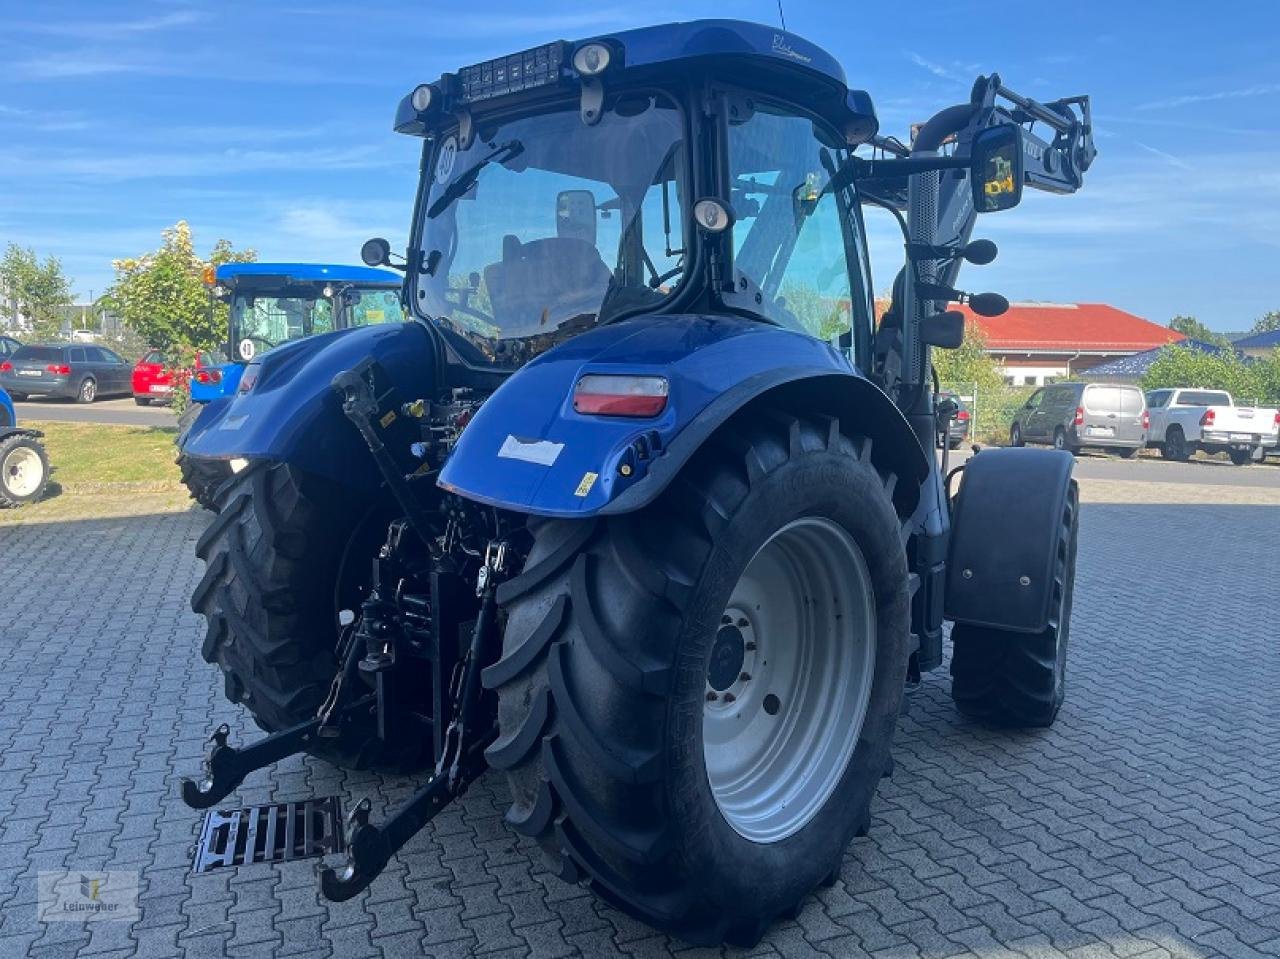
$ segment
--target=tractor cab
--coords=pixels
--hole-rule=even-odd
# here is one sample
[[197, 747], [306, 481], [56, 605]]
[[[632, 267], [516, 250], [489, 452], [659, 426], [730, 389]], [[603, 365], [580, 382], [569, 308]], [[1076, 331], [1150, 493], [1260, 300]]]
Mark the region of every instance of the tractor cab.
[[[869, 96], [847, 88], [843, 70], [827, 53], [799, 38], [755, 24], [713, 21], [628, 31], [581, 45], [557, 42], [466, 68], [415, 89], [398, 107], [396, 130], [425, 138], [424, 171], [408, 258], [408, 285], [413, 311], [439, 328], [455, 361], [484, 370], [509, 371], [584, 330], [642, 314], [727, 313], [830, 340], [855, 329], [860, 348], [870, 344], [871, 296], [854, 189], [827, 189], [835, 172], [878, 128]], [[371, 240], [365, 262], [385, 264], [384, 246]]]
[[404, 320], [400, 299], [401, 278], [393, 273], [361, 266], [288, 263], [228, 263], [206, 270], [204, 279], [212, 300], [229, 306], [228, 333], [225, 350], [229, 361], [216, 368], [198, 370], [191, 383], [192, 400], [198, 403], [234, 393], [245, 365], [273, 347], [309, 336], [350, 328]]

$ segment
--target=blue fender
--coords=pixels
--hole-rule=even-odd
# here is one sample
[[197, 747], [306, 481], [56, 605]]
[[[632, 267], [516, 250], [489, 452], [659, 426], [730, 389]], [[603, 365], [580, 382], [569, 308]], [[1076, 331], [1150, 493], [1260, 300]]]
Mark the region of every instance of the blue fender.
[[[578, 517], [634, 511], [654, 500], [706, 439], [746, 403], [774, 390], [787, 393], [790, 405], [835, 415], [867, 434], [899, 477], [899, 508], [911, 510], [930, 465], [905, 419], [888, 398], [827, 343], [791, 330], [730, 316], [671, 315], [634, 318], [582, 334], [522, 367], [487, 400], [467, 427], [440, 475], [440, 487], [483, 503], [534, 515]], [[665, 376], [670, 386], [667, 406], [657, 417], [642, 419], [578, 414], [573, 407], [573, 388], [586, 373], [627, 373]]]
[[10, 396], [5, 390], [0, 389], [0, 426], [15, 426], [17, 421], [16, 412], [14, 405]]
[[357, 489], [374, 489], [382, 479], [360, 435], [343, 413], [339, 399], [330, 387], [333, 377], [369, 357], [378, 362], [407, 400], [429, 396], [435, 368], [435, 347], [431, 334], [418, 322], [347, 329], [285, 343], [263, 354], [252, 365], [258, 368], [252, 390], [209, 401], [192, 426], [183, 449], [188, 455], [220, 459], [239, 458], [290, 462], [307, 471]]

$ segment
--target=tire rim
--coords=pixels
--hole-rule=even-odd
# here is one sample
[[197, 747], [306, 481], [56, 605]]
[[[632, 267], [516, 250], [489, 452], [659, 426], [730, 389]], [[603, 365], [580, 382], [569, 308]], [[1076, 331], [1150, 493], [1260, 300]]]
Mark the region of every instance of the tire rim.
[[873, 586], [863, 553], [846, 530], [828, 519], [812, 517], [796, 520], [776, 532], [753, 557], [735, 587], [713, 644], [707, 674], [703, 721], [704, 760], [711, 790], [722, 816], [741, 837], [762, 844], [778, 842], [801, 830], [827, 802], [842, 778], [859, 739], [871, 693], [874, 665], [876, 617]]
[[43, 467], [36, 452], [26, 447], [17, 447], [7, 455], [0, 470], [6, 490], [14, 497], [23, 498], [30, 496], [38, 489], [43, 476]]
[[96, 388], [92, 380], [87, 380], [82, 384], [81, 391], [81, 398], [86, 401], [91, 402], [94, 398], [96, 394]]

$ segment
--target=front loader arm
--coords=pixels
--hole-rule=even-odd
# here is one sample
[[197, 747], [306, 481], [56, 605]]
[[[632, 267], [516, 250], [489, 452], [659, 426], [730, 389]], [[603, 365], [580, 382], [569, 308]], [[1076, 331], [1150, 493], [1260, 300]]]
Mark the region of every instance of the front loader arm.
[[[976, 80], [969, 103], [947, 108], [920, 127], [910, 149], [892, 138], [875, 137], [871, 147], [883, 156], [899, 157], [932, 156], [950, 149], [956, 157], [966, 157], [975, 133], [990, 126], [1015, 122], [1023, 128], [1024, 186], [1059, 194], [1075, 193], [1083, 184], [1083, 178], [1095, 156], [1089, 96], [1075, 96], [1044, 103], [1021, 95], [1004, 86], [998, 74]], [[926, 216], [931, 206], [933, 245], [958, 247], [968, 241], [977, 216], [972, 201], [967, 170], [959, 168], [938, 175], [935, 197], [922, 196]], [[864, 178], [860, 183], [863, 194], [903, 212], [910, 211], [909, 175]], [[953, 284], [962, 261], [954, 258], [937, 272], [936, 282]], [[1052, 134], [1048, 139], [1040, 134], [1045, 130]]]

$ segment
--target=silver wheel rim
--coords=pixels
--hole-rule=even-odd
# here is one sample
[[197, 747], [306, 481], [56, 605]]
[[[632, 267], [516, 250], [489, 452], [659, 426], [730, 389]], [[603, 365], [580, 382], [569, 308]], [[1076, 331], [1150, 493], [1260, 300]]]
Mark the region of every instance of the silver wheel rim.
[[711, 790], [723, 818], [744, 838], [761, 844], [779, 842], [801, 830], [825, 804], [842, 779], [860, 736], [870, 697], [874, 667], [876, 620], [874, 594], [865, 558], [849, 532], [828, 519], [811, 517], [794, 521], [776, 532], [755, 554], [734, 589], [714, 640], [707, 674], [703, 721], [704, 761]]
[[0, 468], [5, 487], [11, 495], [20, 498], [32, 495], [39, 486], [43, 476], [43, 467], [37, 452], [25, 447], [19, 447], [9, 452]]
[[87, 401], [92, 401], [96, 393], [96, 387], [92, 381], [85, 381], [81, 388], [81, 397]]

